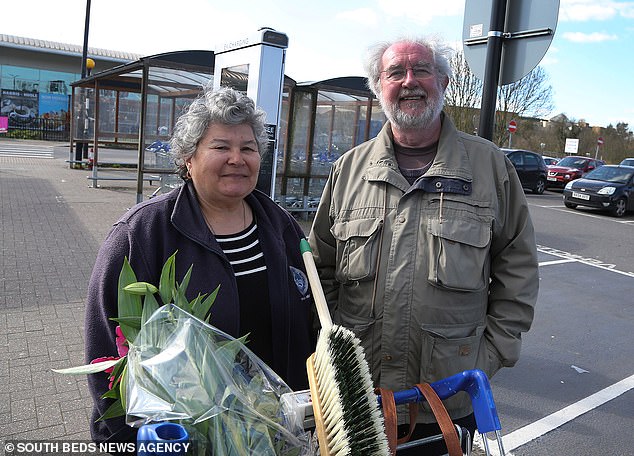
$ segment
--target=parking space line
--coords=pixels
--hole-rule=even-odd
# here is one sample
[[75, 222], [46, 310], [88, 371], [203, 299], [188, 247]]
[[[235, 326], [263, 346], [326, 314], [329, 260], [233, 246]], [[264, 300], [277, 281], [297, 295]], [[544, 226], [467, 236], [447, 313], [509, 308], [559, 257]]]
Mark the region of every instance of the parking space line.
[[554, 256], [561, 258], [579, 262], [583, 264], [591, 266], [623, 275], [634, 278], [634, 272], [627, 272], [616, 269], [614, 264], [603, 263], [596, 259], [592, 258], [585, 258], [578, 255], [552, 248], [543, 246], [537, 245], [537, 250], [538, 252]]
[[[511, 451], [530, 442], [531, 441], [548, 433], [584, 414], [610, 401], [634, 388], [634, 374], [585, 398], [526, 426], [518, 429], [502, 437], [505, 451]], [[496, 448], [492, 448], [491, 454], [499, 456]]]
[[539, 267], [553, 265], [561, 264], [566, 263], [575, 262], [578, 260], [572, 259], [562, 259], [558, 260], [555, 260], [543, 262], [540, 262], [538, 265]]

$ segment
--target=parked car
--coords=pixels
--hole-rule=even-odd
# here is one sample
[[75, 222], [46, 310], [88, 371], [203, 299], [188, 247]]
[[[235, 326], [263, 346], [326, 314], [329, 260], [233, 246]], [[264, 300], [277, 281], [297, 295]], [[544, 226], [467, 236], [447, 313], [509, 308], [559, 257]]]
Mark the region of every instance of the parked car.
[[624, 158], [620, 163], [620, 165], [633, 166], [634, 166], [634, 158]]
[[519, 177], [523, 187], [530, 189], [533, 193], [540, 194], [544, 192], [546, 185], [547, 167], [541, 155], [535, 152], [517, 149], [503, 149], [502, 150], [513, 164]]
[[560, 160], [557, 158], [546, 156], [544, 156], [542, 157], [547, 166], [555, 165]]
[[592, 171], [582, 178], [570, 182], [564, 187], [563, 198], [565, 206], [573, 209], [579, 206], [587, 206], [610, 211], [615, 217], [622, 217], [629, 210], [634, 210], [634, 166], [604, 165]]
[[547, 188], [564, 188], [569, 182], [579, 178], [598, 167], [605, 164], [603, 161], [581, 156], [569, 156], [562, 158], [556, 165], [551, 165], [548, 169], [547, 182], [546, 184]]

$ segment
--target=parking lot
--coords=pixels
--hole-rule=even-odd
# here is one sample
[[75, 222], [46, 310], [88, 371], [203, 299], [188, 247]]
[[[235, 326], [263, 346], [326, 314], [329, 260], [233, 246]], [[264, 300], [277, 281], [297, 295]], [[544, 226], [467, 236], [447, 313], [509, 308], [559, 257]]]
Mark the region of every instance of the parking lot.
[[[634, 417], [634, 345], [631, 338], [634, 331], [634, 213], [619, 219], [591, 210], [574, 210], [563, 207], [561, 192], [546, 191], [543, 195], [527, 195], [536, 230], [540, 267], [540, 292], [533, 329], [525, 336], [522, 356], [516, 368], [503, 370], [491, 381], [507, 447], [513, 455], [631, 455], [634, 442], [631, 428]], [[89, 188], [86, 171], [69, 169], [64, 145], [56, 148], [53, 158], [0, 157], [0, 234], [2, 253], [0, 263], [0, 375], [4, 390], [0, 394], [0, 440], [27, 439], [88, 440], [88, 414], [90, 403], [84, 378], [54, 375], [49, 368], [74, 366], [83, 363], [83, 301], [90, 272], [98, 248], [112, 223], [135, 202], [134, 182], [111, 182], [99, 188]], [[148, 186], [146, 195], [154, 190]]]

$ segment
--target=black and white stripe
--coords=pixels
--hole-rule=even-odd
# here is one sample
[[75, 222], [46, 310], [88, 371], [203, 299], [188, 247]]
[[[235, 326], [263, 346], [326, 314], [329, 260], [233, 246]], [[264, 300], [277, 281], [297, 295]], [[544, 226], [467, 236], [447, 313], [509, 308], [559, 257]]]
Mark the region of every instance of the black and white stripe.
[[216, 237], [222, 249], [228, 258], [233, 268], [236, 277], [255, 274], [266, 270], [266, 264], [257, 234], [257, 225], [254, 221], [246, 230], [236, 234]]

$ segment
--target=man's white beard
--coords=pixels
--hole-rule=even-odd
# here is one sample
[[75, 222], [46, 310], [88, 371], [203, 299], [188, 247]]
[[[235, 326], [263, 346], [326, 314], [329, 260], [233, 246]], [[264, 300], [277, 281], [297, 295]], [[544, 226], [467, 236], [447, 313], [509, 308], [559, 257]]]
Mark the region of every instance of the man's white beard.
[[401, 129], [407, 129], [418, 128], [425, 129], [430, 127], [433, 121], [439, 117], [444, 105], [444, 97], [441, 91], [436, 99], [427, 98], [428, 104], [422, 113], [418, 114], [408, 114], [401, 110], [398, 102], [386, 104], [381, 93], [379, 100], [385, 114], [388, 119], [392, 124]]

